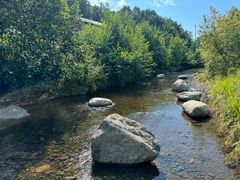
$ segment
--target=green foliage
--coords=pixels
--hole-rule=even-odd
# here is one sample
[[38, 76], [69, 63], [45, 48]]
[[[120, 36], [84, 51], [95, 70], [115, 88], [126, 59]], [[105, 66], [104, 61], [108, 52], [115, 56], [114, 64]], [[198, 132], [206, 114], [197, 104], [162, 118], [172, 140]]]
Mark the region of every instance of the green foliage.
[[139, 24], [138, 27], [141, 31], [145, 38], [149, 43], [149, 50], [152, 52], [153, 58], [157, 65], [157, 68], [162, 69], [166, 68], [168, 67], [167, 60], [167, 50], [165, 42], [165, 37], [157, 28], [152, 26], [147, 22], [143, 22]]
[[240, 81], [239, 83], [240, 75], [240, 50], [240, 9], [232, 8], [226, 15], [222, 15], [215, 9], [211, 8], [211, 15], [207, 17], [204, 17], [203, 23], [200, 30], [201, 35], [200, 40], [200, 46], [198, 50], [205, 64], [205, 76], [199, 77], [202, 79], [209, 80], [211, 85], [210, 93], [212, 94], [211, 103], [213, 109], [214, 109], [216, 118], [219, 122], [221, 132], [224, 137], [224, 147], [227, 153], [226, 158], [227, 164], [234, 167], [240, 167], [240, 112]]
[[221, 130], [224, 132], [225, 141], [224, 142], [224, 146], [227, 152], [226, 161], [230, 166], [239, 167], [240, 165], [239, 156], [240, 158], [240, 93], [239, 95], [240, 89], [240, 70], [238, 73], [214, 82], [210, 90], [210, 91], [213, 96], [212, 98], [215, 103], [214, 108], [216, 112], [219, 116], [217, 117], [219, 122], [222, 126]]
[[232, 118], [238, 120], [240, 119], [240, 93], [239, 95], [240, 89], [240, 85], [239, 81], [240, 75], [240, 70], [237, 75], [232, 75], [221, 80], [216, 82], [213, 87], [212, 87], [210, 92], [221, 96], [225, 99], [228, 105], [227, 112], [228, 110], [227, 114]]
[[225, 15], [219, 14], [216, 10], [212, 8], [211, 11], [211, 16], [205, 17], [200, 31], [201, 35], [200, 49], [199, 49], [202, 57], [205, 62], [205, 65], [208, 72], [209, 76], [213, 76], [217, 75], [226, 76], [229, 72], [231, 73], [235, 71], [240, 68], [240, 36], [240, 9], [233, 8]]
[[74, 3], [70, 8], [68, 5], [66, 0], [57, 0], [49, 1], [45, 0], [33, 1], [28, 0], [24, 1], [11, 1], [3, 0], [1, 4], [1, 13], [2, 15], [0, 20], [1, 26], [0, 46], [1, 52], [0, 65], [0, 81], [2, 86], [5, 86], [11, 89], [19, 88], [25, 86], [45, 82], [51, 82], [60, 77], [64, 68], [65, 61], [71, 52], [72, 42], [71, 37], [77, 20], [78, 8]]
[[[180, 70], [191, 67], [197, 64], [195, 53], [194, 45], [188, 32], [184, 31], [181, 26], [171, 20], [160, 17], [156, 12], [149, 10], [142, 11], [137, 8], [132, 9], [125, 7], [121, 10], [117, 12], [113, 12], [104, 6], [91, 6], [87, 0], [28, 0], [24, 1], [12, 0], [10, 1], [2, 0], [1, 4], [0, 31], [0, 91], [8, 91], [32, 85], [50, 85], [53, 92], [70, 95], [83, 94], [108, 87], [119, 86], [124, 86], [129, 83], [152, 77], [157, 71], [176, 70]], [[103, 20], [103, 26], [86, 25], [80, 21], [81, 14], [84, 17], [99, 21]]]
[[134, 26], [133, 18], [127, 14], [122, 13], [114, 14], [106, 12], [105, 21], [100, 29], [99, 27], [85, 26], [79, 34], [78, 38], [81, 43], [81, 47], [83, 50], [83, 54], [84, 58], [89, 57], [98, 61], [99, 65], [103, 67], [104, 74], [107, 82], [106, 86], [123, 86], [130, 82], [142, 79], [151, 76], [155, 63], [153, 62], [152, 55], [148, 49], [148, 44], [142, 34], [140, 30]]
[[188, 63], [187, 54], [188, 50], [187, 46], [186, 41], [185, 41], [178, 36], [174, 37], [171, 37], [169, 43], [168, 52], [169, 62], [171, 67], [174, 67], [178, 69], [176, 70], [183, 70], [185, 66], [186, 67]]

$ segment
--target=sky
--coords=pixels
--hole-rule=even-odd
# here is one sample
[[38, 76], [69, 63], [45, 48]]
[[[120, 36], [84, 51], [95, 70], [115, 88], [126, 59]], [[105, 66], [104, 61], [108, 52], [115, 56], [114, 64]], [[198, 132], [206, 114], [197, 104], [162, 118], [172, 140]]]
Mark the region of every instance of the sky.
[[142, 9], [150, 9], [154, 10], [161, 16], [170, 18], [178, 22], [185, 29], [193, 34], [194, 34], [195, 30], [194, 26], [197, 25], [197, 28], [201, 24], [203, 16], [209, 14], [209, 9], [211, 5], [222, 13], [224, 13], [232, 7], [236, 7], [240, 8], [240, 0], [88, 0], [93, 5], [98, 5], [101, 3], [106, 4], [104, 3], [109, 3], [110, 7], [114, 10], [118, 10], [125, 5], [132, 7], [136, 6]]

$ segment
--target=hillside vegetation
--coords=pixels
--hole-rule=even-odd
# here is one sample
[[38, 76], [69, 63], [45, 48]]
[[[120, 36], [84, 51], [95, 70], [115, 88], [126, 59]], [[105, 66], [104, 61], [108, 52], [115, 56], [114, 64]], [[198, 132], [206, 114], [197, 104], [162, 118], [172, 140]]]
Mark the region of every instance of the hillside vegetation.
[[[69, 95], [83, 94], [105, 88], [124, 86], [129, 83], [142, 80], [150, 77], [156, 74], [157, 72], [179, 70], [201, 66], [199, 59], [199, 54], [195, 52], [196, 47], [196, 43], [192, 41], [190, 34], [183, 29], [180, 25], [170, 19], [166, 19], [159, 16], [156, 12], [149, 10], [142, 11], [138, 8], [132, 9], [125, 7], [116, 13], [104, 6], [99, 7], [90, 5], [88, 1], [84, 0], [28, 0], [24, 1], [12, 0], [13, 1], [1, 0], [0, 35], [0, 88], [2, 92], [12, 91], [20, 88], [39, 85], [38, 86], [48, 87], [53, 93]], [[89, 25], [81, 22], [80, 17], [101, 21], [104, 25], [100, 26]]]

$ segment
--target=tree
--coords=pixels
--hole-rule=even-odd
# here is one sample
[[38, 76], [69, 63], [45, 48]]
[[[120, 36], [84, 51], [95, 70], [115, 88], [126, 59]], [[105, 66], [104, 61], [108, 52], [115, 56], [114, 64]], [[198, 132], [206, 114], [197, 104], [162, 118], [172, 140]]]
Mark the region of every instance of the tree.
[[240, 39], [240, 13], [239, 9], [233, 8], [225, 15], [218, 14], [218, 11], [212, 8], [211, 10], [211, 14], [209, 17], [205, 17], [200, 30], [201, 35], [200, 50], [201, 55], [205, 62], [206, 68], [210, 76], [220, 75], [225, 76], [230, 72], [235, 72], [240, 66], [240, 51], [239, 53], [240, 45], [239, 41]]

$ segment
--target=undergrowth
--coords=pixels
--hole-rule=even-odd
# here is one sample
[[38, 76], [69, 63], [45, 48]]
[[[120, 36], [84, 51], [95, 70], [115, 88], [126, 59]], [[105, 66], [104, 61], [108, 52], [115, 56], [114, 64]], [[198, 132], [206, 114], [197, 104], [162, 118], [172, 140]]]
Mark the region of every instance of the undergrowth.
[[236, 167], [234, 168], [240, 169], [240, 70], [237, 74], [233, 75], [229, 75], [228, 77], [216, 79], [211, 81], [209, 81], [210, 87], [209, 93], [211, 94], [211, 97], [209, 105], [210, 105], [214, 113], [214, 119], [218, 120], [219, 128], [219, 132], [223, 140], [223, 147], [226, 153], [225, 160], [227, 164], [231, 167]]

